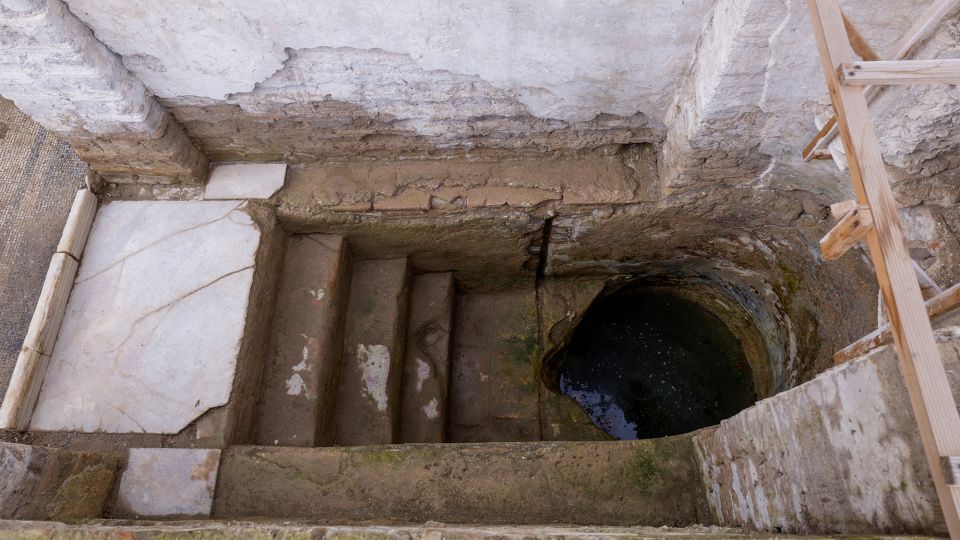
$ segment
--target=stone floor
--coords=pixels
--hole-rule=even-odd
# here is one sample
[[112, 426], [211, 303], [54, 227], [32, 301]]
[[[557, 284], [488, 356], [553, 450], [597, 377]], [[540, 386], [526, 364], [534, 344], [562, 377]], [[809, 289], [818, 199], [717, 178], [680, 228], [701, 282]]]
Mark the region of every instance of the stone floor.
[[46, 271], [59, 239], [76, 190], [83, 185], [85, 166], [68, 146], [24, 115], [10, 102], [0, 98], [0, 224], [0, 304], [3, 308], [0, 312], [0, 396], [5, 392], [39, 295]]

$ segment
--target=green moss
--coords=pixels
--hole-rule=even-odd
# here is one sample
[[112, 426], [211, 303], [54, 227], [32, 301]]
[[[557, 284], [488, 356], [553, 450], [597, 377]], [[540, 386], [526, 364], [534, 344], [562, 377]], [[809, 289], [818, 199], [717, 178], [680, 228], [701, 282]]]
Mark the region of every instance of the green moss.
[[802, 280], [798, 273], [781, 261], [779, 266], [787, 291], [791, 296], [796, 294], [801, 290]]
[[642, 490], [647, 491], [660, 474], [660, 470], [656, 458], [648, 448], [640, 448], [631, 461], [626, 472], [630, 481]]

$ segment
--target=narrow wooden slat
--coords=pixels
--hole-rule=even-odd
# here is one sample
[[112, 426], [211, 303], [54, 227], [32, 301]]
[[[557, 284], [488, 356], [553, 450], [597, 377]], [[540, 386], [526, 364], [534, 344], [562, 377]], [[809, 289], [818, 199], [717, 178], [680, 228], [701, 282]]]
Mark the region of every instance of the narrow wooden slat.
[[949, 84], [960, 83], [960, 59], [937, 59], [933, 60], [910, 60], [890, 61], [856, 62], [844, 63], [839, 69], [839, 76], [841, 84], [848, 85], [903, 85], [944, 83]]
[[[960, 0], [937, 0], [929, 6], [915, 23], [888, 51], [884, 58], [892, 60], [899, 60], [907, 57], [916, 45], [925, 40], [944, 18], [948, 15], [960, 4]], [[836, 117], [834, 116], [805, 148], [803, 152], [803, 160], [808, 161], [812, 158], [814, 151], [822, 149], [831, 142], [838, 132], [836, 124]], [[868, 87], [866, 96], [867, 104], [872, 103], [882, 90], [883, 87]]]
[[[857, 358], [877, 347], [888, 344], [894, 339], [889, 325], [886, 325], [863, 337], [834, 354], [833, 359], [834, 364], [841, 364]], [[927, 301], [925, 305], [929, 318], [933, 319], [946, 313], [960, 306], [960, 283], [946, 290]]]
[[835, 227], [820, 241], [820, 246], [823, 257], [829, 260], [838, 258], [866, 236], [873, 224], [871, 214], [868, 207], [861, 205], [852, 208], [846, 212]]
[[956, 486], [960, 485], [960, 456], [943, 457], [943, 466], [948, 478], [947, 479], [947, 483], [952, 486]]
[[850, 19], [845, 11], [841, 7], [841, 12], [845, 28], [846, 29], [850, 44], [856, 54], [862, 59], [868, 61], [877, 61], [882, 59], [869, 43], [862, 35]]
[[911, 261], [920, 286], [922, 295], [925, 301], [945, 292], [915, 261]]
[[864, 88], [859, 86], [842, 86], [838, 78], [836, 67], [854, 60], [836, 0], [807, 0], [825, 76], [838, 121], [839, 131], [846, 151], [857, 201], [870, 207], [874, 225], [866, 237], [889, 316], [900, 365], [928, 463], [948, 529], [953, 539], [960, 537], [960, 491], [947, 488], [941, 458], [960, 455], [960, 418], [936, 344], [931, 325], [905, 244], [902, 226], [871, 120]]
[[802, 155], [805, 160], [815, 159], [816, 153], [821, 150], [819, 144], [827, 135], [836, 129], [836, 117], [832, 116], [828, 121], [808, 144], [803, 150]]

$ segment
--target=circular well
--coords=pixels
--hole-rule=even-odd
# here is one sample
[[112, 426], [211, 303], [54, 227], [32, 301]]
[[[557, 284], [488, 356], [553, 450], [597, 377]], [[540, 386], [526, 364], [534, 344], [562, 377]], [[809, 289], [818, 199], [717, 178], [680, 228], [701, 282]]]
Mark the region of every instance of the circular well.
[[577, 401], [596, 425], [617, 439], [642, 439], [679, 434], [716, 424], [754, 403], [757, 398], [751, 365], [739, 340], [722, 320], [700, 305], [664, 290], [626, 287], [599, 299], [589, 308], [574, 332], [563, 356], [553, 372], [561, 392]]

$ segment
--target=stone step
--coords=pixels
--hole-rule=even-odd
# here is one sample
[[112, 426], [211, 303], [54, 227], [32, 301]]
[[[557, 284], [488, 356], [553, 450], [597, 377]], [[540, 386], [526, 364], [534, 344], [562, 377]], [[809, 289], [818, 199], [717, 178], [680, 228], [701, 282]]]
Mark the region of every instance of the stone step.
[[453, 331], [454, 344], [451, 368], [448, 439], [453, 442], [541, 441], [539, 405], [539, 377], [537, 371], [539, 345], [536, 294], [533, 288], [500, 291], [476, 292], [458, 296]]
[[336, 409], [336, 444], [342, 446], [389, 444], [398, 441], [400, 404], [408, 297], [409, 266], [406, 258], [380, 260], [356, 260], [354, 265], [345, 324], [343, 357]]
[[272, 332], [270, 356], [265, 369], [260, 399], [256, 443], [263, 445], [302, 446], [320, 446], [333, 444], [333, 423], [342, 354], [344, 320], [350, 284], [350, 261], [348, 244], [341, 236], [311, 234], [292, 236], [288, 241]]
[[412, 279], [407, 331], [402, 394], [400, 443], [444, 443], [449, 377], [453, 304], [455, 294], [453, 274], [448, 272], [419, 274]]
[[552, 442], [400, 445], [339, 448], [230, 447], [222, 453], [213, 516], [219, 519], [263, 518], [308, 519], [341, 523], [374, 520], [379, 523], [421, 523], [429, 521], [465, 524], [532, 524], [677, 525], [703, 522], [706, 506], [689, 435], [644, 441], [600, 442]]

